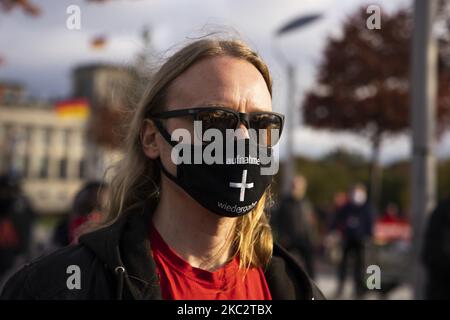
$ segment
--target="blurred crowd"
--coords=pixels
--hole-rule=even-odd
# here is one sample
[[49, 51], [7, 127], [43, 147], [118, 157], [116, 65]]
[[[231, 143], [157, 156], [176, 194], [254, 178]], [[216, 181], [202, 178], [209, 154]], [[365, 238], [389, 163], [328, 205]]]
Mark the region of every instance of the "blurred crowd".
[[[382, 271], [380, 295], [384, 299], [392, 289], [411, 280], [410, 264], [411, 260], [411, 226], [408, 214], [400, 210], [396, 203], [390, 203], [382, 210], [377, 210], [370, 200], [366, 186], [358, 182], [347, 191], [336, 192], [332, 203], [326, 208], [315, 207], [307, 198], [308, 180], [299, 174], [293, 178], [290, 194], [280, 197], [271, 211], [271, 222], [275, 239], [299, 260], [312, 278], [317, 278], [322, 272], [334, 272], [337, 280], [337, 284], [334, 296], [327, 298], [341, 298], [348, 277], [352, 283], [354, 299], [363, 298], [368, 289], [366, 283], [368, 265], [378, 265]], [[36, 246], [33, 242], [33, 230], [37, 217], [18, 180], [8, 176], [0, 176], [0, 288], [10, 275], [25, 263], [39, 256], [76, 242], [78, 234], [86, 227], [101, 220], [107, 196], [107, 185], [100, 181], [86, 182], [75, 195], [70, 213], [61, 217], [53, 224], [50, 239], [45, 245]], [[433, 212], [427, 225], [422, 253], [422, 259], [427, 271], [426, 298], [434, 299], [450, 299], [450, 277], [447, 272], [450, 268], [450, 198], [442, 200]]]
[[[392, 290], [412, 280], [411, 264], [412, 254], [411, 238], [412, 230], [409, 214], [400, 210], [398, 204], [390, 201], [385, 208], [377, 209], [372, 203], [366, 186], [358, 182], [348, 190], [335, 193], [333, 202], [326, 208], [315, 207], [308, 199], [307, 194], [308, 183], [305, 177], [299, 175], [293, 178], [291, 193], [281, 199], [273, 211], [271, 220], [275, 236], [279, 242], [298, 258], [312, 277], [327, 270], [324, 266], [332, 266], [337, 280], [337, 286], [333, 298], [339, 299], [342, 295], [348, 275], [353, 285], [353, 298], [358, 299], [363, 298], [368, 291], [367, 281], [369, 274], [367, 267], [371, 265], [378, 266], [381, 271], [379, 293], [381, 299], [386, 298]], [[450, 278], [448, 274], [450, 267], [450, 198], [442, 200], [433, 212], [426, 227], [421, 258], [427, 274], [425, 297], [431, 299], [450, 299]]]
[[57, 249], [77, 242], [77, 238], [80, 232], [91, 224], [100, 221], [106, 199], [107, 185], [99, 181], [90, 181], [85, 183], [76, 194], [73, 200], [73, 204], [69, 214], [60, 217], [52, 229], [48, 241], [44, 243], [33, 241], [37, 215], [33, 210], [17, 179], [7, 176], [0, 176], [0, 291], [7, 278], [24, 264], [43, 255], [49, 254]]

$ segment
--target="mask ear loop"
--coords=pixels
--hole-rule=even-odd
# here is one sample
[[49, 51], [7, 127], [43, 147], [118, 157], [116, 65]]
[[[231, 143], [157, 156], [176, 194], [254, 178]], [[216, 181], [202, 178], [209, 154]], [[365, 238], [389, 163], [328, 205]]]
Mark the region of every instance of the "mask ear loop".
[[158, 156], [157, 162], [161, 170], [167, 177], [173, 181], [178, 184], [178, 179], [167, 170], [166, 169], [162, 163], [160, 158]]
[[[177, 145], [177, 143], [176, 142], [171, 140], [171, 137], [167, 130], [166, 130], [162, 124], [159, 119], [152, 119], [155, 124], [155, 125], [163, 137], [169, 144], [173, 146], [173, 147]], [[177, 184], [179, 183], [177, 177], [176, 177], [169, 172], [164, 166], [161, 161], [160, 157], [158, 157], [157, 162], [158, 165], [163, 173], [171, 180]]]
[[170, 135], [166, 129], [164, 127], [159, 119], [152, 118], [152, 119], [155, 125], [163, 137], [169, 144], [173, 146], [173, 147], [177, 145], [177, 142], [173, 141], [172, 140]]

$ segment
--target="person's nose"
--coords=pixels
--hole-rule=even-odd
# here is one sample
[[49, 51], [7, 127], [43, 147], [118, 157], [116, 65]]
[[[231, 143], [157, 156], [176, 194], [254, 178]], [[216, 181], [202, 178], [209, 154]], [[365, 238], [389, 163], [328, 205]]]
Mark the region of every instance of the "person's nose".
[[236, 131], [236, 135], [237, 139], [249, 139], [249, 132], [246, 126], [242, 123], [241, 122], [237, 130]]

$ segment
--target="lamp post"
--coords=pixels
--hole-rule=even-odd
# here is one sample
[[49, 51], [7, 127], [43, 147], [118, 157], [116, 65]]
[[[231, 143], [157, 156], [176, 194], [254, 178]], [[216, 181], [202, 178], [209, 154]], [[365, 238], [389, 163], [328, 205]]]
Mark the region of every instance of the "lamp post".
[[436, 169], [434, 151], [434, 144], [436, 109], [437, 83], [437, 45], [432, 33], [433, 20], [437, 11], [437, 0], [427, 1], [415, 0], [414, 9], [414, 24], [412, 64], [412, 88], [411, 92], [412, 104], [411, 120], [412, 130], [412, 166], [411, 205], [413, 228], [412, 250], [413, 254], [413, 276], [414, 298], [419, 299], [424, 299], [424, 271], [420, 260], [424, 234], [424, 228], [427, 218], [434, 206], [436, 195]]
[[[277, 46], [274, 46], [274, 50], [276, 57], [285, 65], [288, 83], [287, 107], [285, 112], [286, 122], [286, 126], [285, 131], [287, 143], [287, 155], [283, 171], [283, 181], [282, 190], [285, 195], [290, 192], [292, 178], [295, 172], [294, 165], [294, 151], [293, 147], [294, 137], [293, 138], [295, 123], [292, 110], [297, 106], [295, 94], [297, 86], [296, 81], [296, 68], [295, 64], [287, 59], [282, 53]], [[298, 30], [316, 21], [323, 16], [319, 14], [311, 14], [298, 17], [281, 26], [274, 34], [274, 38], [279, 38], [284, 35], [293, 31]]]

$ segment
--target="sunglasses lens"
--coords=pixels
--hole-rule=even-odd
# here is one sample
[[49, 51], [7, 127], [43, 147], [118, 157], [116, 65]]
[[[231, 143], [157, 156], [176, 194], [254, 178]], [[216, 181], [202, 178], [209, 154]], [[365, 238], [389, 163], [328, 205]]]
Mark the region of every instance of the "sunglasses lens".
[[197, 120], [202, 121], [202, 128], [204, 132], [209, 129], [216, 129], [222, 132], [225, 138], [226, 129], [236, 129], [239, 120], [237, 116], [233, 113], [225, 110], [206, 110], [204, 111], [200, 111], [197, 115]]
[[258, 113], [251, 115], [249, 125], [254, 130], [250, 130], [250, 138], [255, 140], [261, 146], [271, 147], [277, 144], [280, 138], [282, 127], [282, 121], [281, 117], [275, 114], [267, 113]]

